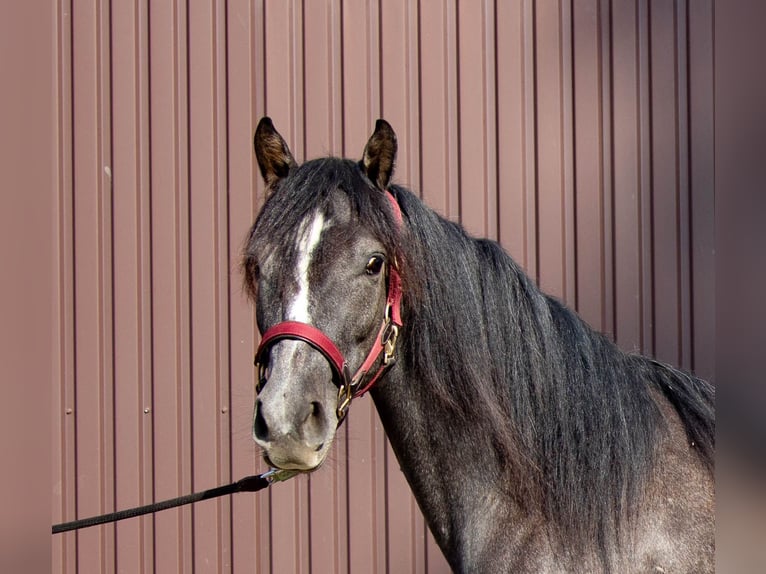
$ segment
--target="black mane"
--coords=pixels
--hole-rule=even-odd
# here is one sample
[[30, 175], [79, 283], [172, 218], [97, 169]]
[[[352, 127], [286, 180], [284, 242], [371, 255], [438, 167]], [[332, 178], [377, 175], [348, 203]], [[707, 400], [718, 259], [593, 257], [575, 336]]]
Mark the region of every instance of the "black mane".
[[462, 424], [473, 426], [490, 439], [508, 472], [509, 495], [525, 507], [542, 513], [561, 537], [581, 549], [594, 543], [604, 551], [637, 499], [655, 459], [655, 446], [664, 424], [656, 399], [663, 395], [677, 411], [702, 460], [712, 468], [714, 444], [713, 386], [691, 375], [641, 356], [626, 354], [553, 297], [545, 296], [496, 242], [471, 238], [461, 227], [437, 215], [408, 190], [394, 185], [390, 188], [405, 215], [403, 229], [396, 224], [387, 201], [354, 162], [330, 158], [304, 163], [288, 178], [289, 186], [276, 185], [253, 228], [243, 255], [247, 287], [254, 290], [259, 252], [267, 244], [293, 244], [292, 239], [305, 215], [315, 209], [331, 210], [330, 194], [337, 189], [345, 193], [358, 224], [368, 227], [399, 261], [404, 285], [404, 327], [400, 341], [404, 367], [432, 391], [440, 405]]
[[695, 444], [704, 463], [713, 467], [714, 437], [714, 389], [709, 383], [651, 359], [622, 352], [606, 337], [590, 328], [577, 314], [543, 293], [495, 241], [470, 238], [462, 228], [436, 215], [408, 191], [397, 187], [394, 191], [406, 215], [407, 225], [415, 238], [406, 257], [416, 257], [422, 299], [409, 302], [405, 334], [407, 362], [463, 424], [480, 425], [501, 444], [518, 504], [542, 511], [569, 544], [596, 542], [602, 549], [620, 527], [621, 518], [629, 515], [653, 464], [658, 433], [663, 429], [663, 421], [652, 393], [659, 391], [678, 411], [691, 444]]

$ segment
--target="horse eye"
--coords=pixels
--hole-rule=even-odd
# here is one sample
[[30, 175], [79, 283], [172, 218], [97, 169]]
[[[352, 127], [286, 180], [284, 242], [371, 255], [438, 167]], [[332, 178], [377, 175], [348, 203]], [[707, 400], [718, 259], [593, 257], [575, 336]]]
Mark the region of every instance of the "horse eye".
[[385, 261], [383, 257], [379, 255], [373, 255], [369, 260], [366, 266], [366, 273], [372, 276], [376, 275], [380, 273], [383, 267]]

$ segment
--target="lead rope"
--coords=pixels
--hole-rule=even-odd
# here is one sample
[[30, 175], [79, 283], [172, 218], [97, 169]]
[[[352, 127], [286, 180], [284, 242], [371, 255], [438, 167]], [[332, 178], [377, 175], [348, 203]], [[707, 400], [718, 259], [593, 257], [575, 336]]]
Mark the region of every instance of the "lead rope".
[[230, 484], [183, 496], [147, 505], [93, 517], [59, 524], [52, 526], [52, 534], [55, 534], [121, 520], [156, 512], [200, 501], [240, 492], [255, 492], [263, 489], [275, 482], [281, 482], [291, 478], [300, 472], [295, 470], [281, 470], [273, 469], [263, 474], [249, 476]]

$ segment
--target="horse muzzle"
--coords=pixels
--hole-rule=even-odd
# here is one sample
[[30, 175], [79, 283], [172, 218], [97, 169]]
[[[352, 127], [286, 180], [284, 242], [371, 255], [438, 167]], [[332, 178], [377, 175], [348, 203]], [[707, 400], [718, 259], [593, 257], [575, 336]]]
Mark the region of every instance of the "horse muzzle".
[[[310, 412], [301, 418], [288, 430], [283, 430], [276, 417], [270, 415], [260, 399], [256, 404], [253, 428], [253, 437], [257, 445], [263, 449], [265, 462], [273, 468], [306, 471], [312, 471], [322, 464], [334, 437], [334, 427], [322, 418], [322, 414]], [[319, 408], [310, 405], [310, 410]]]
[[255, 405], [252, 430], [255, 442], [264, 452], [270, 465], [277, 468], [307, 471], [315, 468], [323, 462], [334, 438], [338, 422], [336, 416], [336, 391], [331, 381], [333, 375], [322, 355], [300, 341], [284, 340], [272, 348], [268, 371], [268, 384], [261, 383]]

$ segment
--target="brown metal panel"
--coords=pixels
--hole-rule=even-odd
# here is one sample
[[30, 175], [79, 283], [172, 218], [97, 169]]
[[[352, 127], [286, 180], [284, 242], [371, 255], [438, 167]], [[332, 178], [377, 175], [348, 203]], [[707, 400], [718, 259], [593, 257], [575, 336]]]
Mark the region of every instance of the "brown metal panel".
[[55, 156], [61, 139], [61, 109], [54, 98], [59, 91], [57, 67], [61, 53], [56, 38], [57, 20], [54, 2], [5, 4], [0, 29], [0, 74], [4, 85], [0, 97], [0, 123], [3, 133], [0, 143], [0, 172], [3, 181], [0, 196], [0, 259], [3, 269], [0, 281], [0, 379], [2, 383], [3, 414], [0, 423], [2, 457], [5, 463], [0, 494], [2, 533], [0, 540], [0, 572], [50, 572], [53, 558], [61, 564], [61, 544], [55, 559], [47, 526], [52, 515], [61, 513], [61, 459], [68, 459], [66, 450], [56, 455], [62, 434], [68, 432], [56, 376], [71, 372], [60, 334], [72, 307], [57, 291], [63, 279], [58, 258], [62, 247], [58, 213], [62, 192], [71, 192], [71, 179], [63, 179], [61, 159]]
[[677, 190], [679, 217], [677, 221], [679, 257], [678, 259], [679, 273], [678, 281], [679, 285], [679, 353], [673, 362], [687, 368], [691, 368], [691, 340], [692, 336], [691, 313], [692, 294], [691, 289], [691, 221], [690, 210], [691, 194], [689, 172], [690, 159], [689, 108], [689, 72], [688, 68], [689, 54], [688, 1], [678, 1], [675, 7], [676, 29], [676, 67], [675, 71], [676, 91], [677, 135]]
[[562, 86], [561, 103], [562, 175], [562, 217], [563, 221], [562, 238], [563, 260], [562, 264], [564, 285], [562, 295], [564, 302], [576, 308], [576, 283], [577, 279], [576, 238], [577, 230], [574, 161], [574, 68], [573, 19], [574, 2], [561, 4], [560, 13], [561, 41], [561, 82]]
[[264, 4], [265, 20], [264, 27], [265, 65], [264, 85], [265, 93], [265, 112], [273, 118], [281, 133], [289, 142], [296, 160], [301, 161], [304, 157], [303, 128], [304, 117], [303, 98], [303, 23], [301, 3], [297, 0], [288, 0], [283, 2], [270, 2]]
[[304, 51], [303, 74], [306, 88], [303, 96], [303, 105], [305, 112], [305, 159], [330, 154], [339, 155], [342, 150], [341, 140], [342, 134], [342, 110], [343, 98], [341, 66], [341, 8], [339, 0], [333, 0], [328, 2], [306, 2], [303, 7], [303, 18], [312, 25], [304, 26]]
[[576, 210], [576, 252], [575, 256], [577, 275], [576, 288], [576, 307], [581, 316], [595, 328], [601, 330], [606, 328], [603, 309], [604, 289], [604, 231], [602, 163], [604, 159], [603, 152], [603, 130], [601, 97], [601, 63], [600, 36], [602, 21], [598, 2], [594, 0], [587, 3], [579, 3], [572, 13], [574, 73], [573, 95], [574, 103], [574, 159]]
[[[340, 112], [343, 130], [343, 150], [335, 149], [336, 154], [342, 153], [345, 157], [360, 158], [367, 138], [374, 128], [374, 119], [381, 117], [380, 91], [381, 87], [381, 48], [379, 11], [374, 3], [351, 2], [342, 7], [342, 19], [339, 24], [341, 29], [334, 32], [342, 38], [342, 46], [331, 45], [336, 52], [327, 55], [333, 64], [327, 68], [327, 79], [336, 85], [331, 88], [335, 91], [346, 89], [343, 93], [342, 106], [340, 110], [331, 109], [332, 113]], [[335, 66], [340, 66], [341, 77], [336, 77]], [[314, 67], [307, 62], [309, 68]]]
[[535, 18], [536, 30], [536, 61], [537, 167], [539, 268], [538, 273], [540, 287], [570, 304], [574, 303], [574, 191], [572, 160], [572, 27], [571, 5], [543, 2], [538, 4]]
[[648, 2], [642, 0], [638, 5], [637, 15], [638, 27], [639, 121], [639, 144], [638, 161], [639, 167], [640, 237], [641, 289], [640, 309], [641, 317], [641, 351], [645, 353], [653, 353], [655, 348], [654, 331], [655, 318], [654, 311], [654, 303], [655, 291], [652, 285], [654, 270], [652, 262], [653, 237], [651, 232], [653, 199], [652, 164], [653, 160], [651, 142], [652, 135], [651, 80], [651, 58], [650, 51], [651, 25], [649, 15], [650, 8]]
[[310, 552], [309, 558], [312, 565], [321, 565], [329, 571], [338, 572], [345, 570], [347, 554], [347, 511], [346, 488], [347, 482], [346, 469], [341, 467], [346, 459], [345, 440], [341, 431], [338, 437], [338, 442], [334, 447], [334, 456], [323, 467], [323, 472], [312, 474], [309, 478], [310, 487], [309, 500]]
[[[228, 236], [229, 224], [228, 215], [229, 183], [227, 170], [228, 154], [227, 141], [228, 133], [227, 82], [228, 66], [226, 45], [227, 29], [227, 0], [218, 0], [214, 6], [211, 26], [215, 48], [214, 53], [213, 81], [215, 97], [213, 108], [215, 127], [214, 147], [216, 204], [217, 220], [216, 253], [216, 307], [218, 324], [216, 350], [218, 355], [216, 364], [217, 386], [217, 431], [218, 451], [216, 484], [228, 483], [235, 479], [231, 473], [231, 452], [229, 407], [231, 400], [231, 382], [230, 363], [226, 359], [230, 354], [230, 329], [229, 325], [231, 268]], [[220, 570], [231, 570], [231, 513], [232, 497], [227, 497], [219, 507], [218, 512], [222, 540], [220, 546], [222, 556]]]
[[536, 67], [536, 102], [538, 213], [539, 270], [538, 279], [540, 286], [547, 292], [561, 298], [564, 294], [564, 241], [563, 232], [565, 228], [563, 186], [562, 93], [561, 22], [559, 5], [553, 2], [539, 2], [535, 13]]
[[347, 544], [349, 572], [364, 571], [378, 573], [387, 571], [385, 496], [385, 443], [383, 430], [379, 422], [371, 399], [362, 399], [354, 402], [354, 411], [347, 420], [347, 454], [348, 496], [347, 507], [348, 539]]
[[[54, 352], [53, 423], [53, 476], [52, 519], [57, 523], [66, 521], [76, 514], [76, 431], [74, 406], [76, 398], [74, 352], [74, 245], [73, 206], [74, 202], [72, 117], [73, 103], [72, 72], [72, 36], [71, 3], [63, 2], [57, 8], [54, 45], [56, 72], [55, 86], [56, 110], [56, 184], [57, 262], [55, 287], [57, 294], [54, 306], [58, 347]], [[76, 571], [77, 548], [75, 535], [54, 537], [52, 548], [52, 572], [70, 574]]]
[[419, 190], [424, 200], [439, 213], [455, 220], [459, 218], [458, 187], [459, 189], [457, 78], [456, 60], [457, 54], [457, 37], [456, 8], [453, 4], [425, 3], [420, 6], [420, 55], [421, 59], [420, 74], [420, 138], [425, 145], [421, 145], [421, 178]]
[[715, 308], [714, 207], [714, 156], [713, 45], [713, 4], [711, 0], [689, 2], [689, 101], [691, 214], [691, 258], [692, 306], [691, 310], [692, 334], [691, 365], [697, 374], [712, 380], [715, 372], [715, 317], [711, 310]]
[[[263, 2], [240, 1], [229, 2], [227, 12], [227, 39], [228, 69], [227, 84], [229, 201], [228, 206], [228, 243], [230, 268], [229, 301], [231, 399], [228, 409], [230, 416], [231, 470], [234, 479], [266, 471], [253, 445], [251, 432], [254, 386], [253, 352], [256, 346], [256, 333], [254, 309], [244, 295], [238, 265], [242, 244], [263, 197], [263, 189], [252, 146], [253, 127], [263, 113], [263, 45], [258, 40], [263, 38]], [[231, 549], [232, 572], [267, 572], [269, 559], [268, 496], [238, 496], [232, 498]]]
[[381, 83], [380, 88], [381, 106], [379, 115], [388, 119], [397, 133], [399, 149], [395, 181], [414, 189], [419, 189], [420, 175], [420, 79], [419, 20], [418, 4], [416, 0], [408, 0], [400, 3], [383, 2], [380, 7], [380, 35]]
[[624, 348], [639, 349], [641, 344], [641, 215], [640, 179], [639, 175], [640, 131], [638, 24], [635, 9], [613, 10], [611, 15], [612, 31], [612, 57], [613, 169], [614, 187], [613, 194], [614, 256], [615, 338]]
[[535, 4], [533, 0], [517, 3], [500, 3], [496, 6], [497, 20], [496, 45], [497, 102], [498, 236], [504, 246], [531, 277], [538, 278], [538, 187], [537, 158]]
[[[188, 137], [186, 87], [186, 19], [185, 4], [152, 3], [150, 7], [150, 44], [151, 186], [152, 312], [153, 402], [154, 500], [163, 500], [191, 492], [191, 434], [189, 372], [190, 352], [188, 274]], [[155, 567], [157, 572], [189, 572], [193, 564], [191, 507], [154, 514]]]
[[[218, 43], [225, 28], [223, 4], [217, 2], [212, 5], [207, 3], [189, 4], [189, 35], [195, 40], [189, 43], [189, 162], [190, 184], [189, 215], [190, 219], [191, 361], [193, 468], [193, 488], [206, 489], [230, 480], [228, 460], [228, 417], [220, 411], [228, 402], [228, 363], [221, 359], [228, 354], [227, 333], [228, 254], [226, 238], [226, 174], [225, 85], [224, 46]], [[216, 572], [230, 569], [230, 499], [198, 503], [194, 508], [194, 564], [197, 572]]]
[[456, 64], [459, 71], [459, 153], [460, 160], [459, 185], [461, 222], [471, 234], [497, 239], [496, 123], [495, 86], [495, 27], [493, 7], [485, 0], [476, 0], [458, 4], [458, 60]]
[[497, 29], [496, 35], [497, 49], [496, 63], [497, 103], [498, 187], [498, 235], [501, 243], [521, 265], [528, 266], [527, 250], [526, 215], [525, 207], [529, 143], [526, 119], [526, 107], [531, 104], [527, 101], [528, 92], [526, 88], [530, 66], [534, 56], [533, 45], [527, 36], [525, 22], [526, 6], [522, 3], [499, 2], [496, 7]]
[[652, 98], [653, 208], [651, 227], [654, 245], [653, 259], [655, 299], [654, 351], [659, 358], [675, 363], [680, 360], [681, 331], [679, 322], [681, 311], [681, 251], [679, 222], [682, 215], [679, 200], [679, 137], [678, 84], [676, 75], [678, 52], [676, 36], [678, 24], [673, 4], [660, 3], [652, 6], [650, 17], [651, 35]]
[[[150, 307], [148, 145], [148, 112], [147, 19], [140, 7], [123, 3], [114, 6], [111, 15], [112, 96], [111, 100], [113, 137], [111, 165], [106, 164], [112, 175], [112, 241], [114, 380], [114, 423], [116, 428], [114, 450], [115, 508], [126, 508], [151, 502], [152, 453], [151, 449], [152, 417], [151, 388]], [[142, 573], [152, 568], [154, 547], [151, 516], [116, 524], [116, 569]]]
[[600, 98], [602, 125], [601, 157], [602, 185], [602, 203], [603, 229], [602, 242], [604, 257], [603, 282], [604, 286], [602, 307], [603, 313], [604, 332], [609, 334], [614, 339], [616, 335], [615, 286], [615, 230], [613, 213], [614, 207], [615, 180], [614, 169], [614, 106], [612, 100], [613, 67], [612, 38], [613, 33], [611, 4], [610, 0], [600, 0], [599, 4], [601, 71], [601, 94]]
[[[73, 206], [75, 259], [74, 263], [75, 351], [77, 462], [77, 516], [83, 517], [114, 510], [113, 459], [112, 333], [111, 272], [111, 200], [109, 175], [104, 168], [108, 166], [110, 141], [109, 74], [109, 13], [105, 2], [73, 6], [72, 18], [73, 94], [73, 150], [74, 202]], [[114, 563], [114, 526], [104, 526], [77, 533], [78, 571], [101, 571], [112, 568]]]
[[537, 72], [536, 63], [537, 58], [535, 37], [536, 31], [535, 17], [536, 5], [535, 0], [527, 0], [523, 3], [522, 16], [523, 33], [522, 31], [524, 60], [522, 83], [524, 91], [523, 110], [524, 134], [524, 146], [523, 150], [525, 179], [523, 196], [524, 240], [524, 251], [523, 268], [534, 280], [539, 281], [539, 239], [538, 235], [539, 219], [539, 210], [537, 161], [538, 137], [536, 120], [537, 108], [536, 77]]

